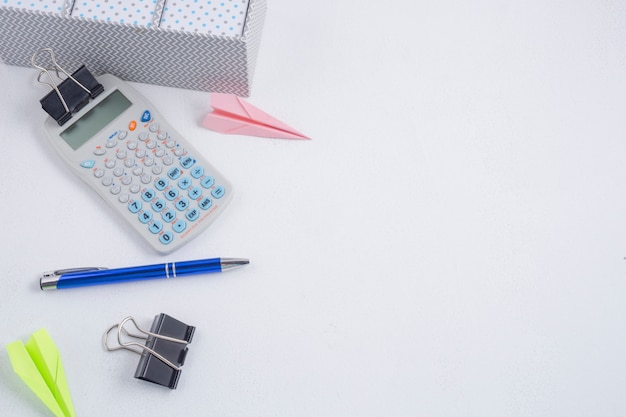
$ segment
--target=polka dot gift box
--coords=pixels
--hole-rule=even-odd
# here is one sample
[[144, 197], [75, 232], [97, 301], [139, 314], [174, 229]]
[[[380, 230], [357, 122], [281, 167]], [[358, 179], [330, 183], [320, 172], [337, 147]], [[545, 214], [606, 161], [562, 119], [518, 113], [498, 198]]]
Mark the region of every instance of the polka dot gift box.
[[162, 28], [225, 36], [241, 36], [245, 22], [248, 5], [248, 0], [165, 0], [164, 8], [159, 27]]
[[68, 13], [71, 2], [64, 0], [0, 0], [0, 5], [35, 11], [55, 13], [64, 15]]
[[140, 26], [151, 27], [158, 24], [159, 17], [156, 14], [157, 4], [157, 0], [76, 0], [71, 12], [71, 16], [76, 17], [90, 18], [110, 22], [126, 23]]
[[41, 47], [52, 47], [62, 66], [72, 72], [84, 63], [94, 75], [109, 73], [128, 81], [248, 97], [251, 92], [268, 0], [41, 0], [41, 7], [50, 6], [60, 1], [74, 2], [66, 14], [45, 12], [26, 8], [39, 6], [39, 0], [0, 0], [0, 60], [7, 64], [32, 68], [31, 59], [34, 52]]

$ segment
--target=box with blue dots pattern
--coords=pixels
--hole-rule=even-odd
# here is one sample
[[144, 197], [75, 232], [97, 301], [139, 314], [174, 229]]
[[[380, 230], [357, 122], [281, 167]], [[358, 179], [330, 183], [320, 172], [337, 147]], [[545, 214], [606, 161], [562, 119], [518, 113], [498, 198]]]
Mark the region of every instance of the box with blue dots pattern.
[[66, 15], [69, 11], [69, 7], [71, 4], [65, 0], [0, 0], [0, 5], [4, 6], [43, 12]]
[[196, 32], [216, 35], [233, 36], [242, 35], [248, 3], [248, 0], [166, 0], [160, 24], [161, 28]]
[[241, 36], [243, 32], [249, 0], [71, 0], [0, 0], [0, 5], [59, 14], [108, 22], [114, 22], [139, 26], [223, 36]]

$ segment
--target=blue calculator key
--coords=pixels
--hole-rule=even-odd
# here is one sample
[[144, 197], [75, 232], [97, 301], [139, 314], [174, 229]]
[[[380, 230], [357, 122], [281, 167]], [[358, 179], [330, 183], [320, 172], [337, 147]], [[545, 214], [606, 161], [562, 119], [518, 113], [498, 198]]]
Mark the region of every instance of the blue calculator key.
[[150, 189], [147, 189], [142, 192], [142, 199], [147, 202], [151, 201], [155, 196], [156, 194], [154, 190]]
[[200, 188], [198, 187], [193, 187], [189, 190], [188, 195], [189, 197], [194, 200], [198, 199], [202, 194], [202, 192]]
[[149, 110], [145, 110], [142, 115], [141, 120], [144, 123], [146, 123], [150, 121], [151, 119], [151, 114]]
[[199, 203], [200, 208], [204, 210], [205, 210], [209, 209], [212, 205], [212, 200], [209, 198], [208, 197], [204, 197]]
[[169, 178], [173, 180], [177, 179], [181, 176], [182, 172], [178, 167], [173, 167], [173, 168], [169, 170], [167, 174]]
[[186, 214], [186, 218], [191, 221], [195, 221], [199, 216], [199, 210], [194, 208], [194, 209], [189, 210]]
[[191, 180], [189, 177], [182, 177], [178, 182], [179, 189], [180, 188], [184, 190], [191, 186], [192, 181]]
[[158, 198], [158, 199], [154, 201], [152, 205], [152, 209], [157, 212], [161, 212], [165, 207], [166, 205], [165, 201], [160, 198]]
[[155, 181], [155, 187], [160, 191], [162, 191], [168, 186], [169, 182], [167, 179], [163, 178], [160, 178]]
[[202, 179], [201, 184], [203, 187], [208, 189], [209, 188], [214, 184], [214, 180], [213, 177], [207, 176], [206, 177]]
[[184, 220], [180, 219], [174, 223], [173, 228], [177, 233], [179, 233], [183, 232], [186, 228], [186, 223]]
[[153, 217], [152, 212], [148, 210], [145, 210], [140, 212], [138, 217], [141, 223], [147, 224], [152, 218]]
[[85, 160], [80, 163], [80, 166], [84, 168], [93, 168], [95, 165], [95, 160], [91, 159], [87, 160]]
[[165, 197], [170, 201], [171, 201], [175, 200], [178, 196], [179, 193], [177, 189], [175, 188], [169, 188], [165, 193]]
[[172, 233], [168, 231], [168, 232], [163, 233], [159, 238], [159, 240], [162, 244], [166, 245], [172, 242], [174, 237]]
[[141, 209], [142, 208], [142, 204], [141, 201], [135, 200], [131, 201], [128, 206], [130, 212], [134, 214], [138, 213]]
[[164, 211], [161, 215], [164, 221], [165, 221], [168, 223], [169, 223], [176, 219], [176, 212], [173, 210], [168, 208], [168, 209]]
[[198, 179], [204, 174], [204, 170], [203, 167], [199, 166], [197, 166], [191, 171], [191, 175], [196, 179]]
[[176, 208], [181, 211], [185, 210], [189, 205], [189, 200], [185, 198], [180, 198], [175, 204]]
[[194, 165], [195, 161], [196, 162], [192, 157], [188, 156], [181, 159], [180, 163], [182, 167], [187, 169]]
[[214, 198], [218, 199], [223, 197], [225, 193], [225, 190], [223, 186], [219, 186], [212, 190], [211, 194], [212, 194]]
[[163, 229], [163, 225], [162, 223], [158, 221], [153, 221], [155, 222], [151, 222], [149, 226], [149, 230], [154, 234], [156, 234], [162, 231]]

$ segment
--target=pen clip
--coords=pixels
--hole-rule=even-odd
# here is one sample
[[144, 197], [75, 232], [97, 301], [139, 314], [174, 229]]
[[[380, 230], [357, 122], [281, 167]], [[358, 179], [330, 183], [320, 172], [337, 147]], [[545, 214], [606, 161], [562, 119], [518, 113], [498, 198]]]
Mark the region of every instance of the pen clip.
[[109, 269], [102, 267], [83, 267], [79, 268], [72, 268], [56, 270], [52, 271], [44, 272], [40, 280], [40, 288], [43, 290], [56, 289], [57, 284], [60, 278], [65, 274], [84, 272], [102, 270]]
[[78, 268], [69, 268], [52, 271], [47, 272], [43, 273], [42, 277], [45, 278], [55, 277], [70, 273], [85, 272], [89, 271], [102, 270], [109, 269], [105, 267], [80, 267]]

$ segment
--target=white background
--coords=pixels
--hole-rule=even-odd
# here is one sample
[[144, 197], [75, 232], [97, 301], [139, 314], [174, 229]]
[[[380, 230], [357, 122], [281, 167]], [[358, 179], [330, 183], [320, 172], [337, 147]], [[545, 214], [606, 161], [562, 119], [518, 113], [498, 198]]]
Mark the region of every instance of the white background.
[[[60, 349], [78, 416], [495, 416], [626, 416], [626, 87], [626, 4], [615, 0], [581, 1], [408, 1], [391, 2], [270, 0], [250, 102], [312, 137], [309, 142], [222, 135], [199, 126], [209, 107], [209, 94], [142, 84], [133, 84], [236, 186], [236, 196], [226, 212], [200, 238], [166, 258], [153, 253], [58, 159], [39, 131], [44, 115], [37, 100], [47, 91], [34, 83], [36, 70], [0, 65], [2, 141], [0, 187], [0, 345], [20, 339], [45, 326]], [[127, 351], [108, 353], [100, 346], [103, 330], [130, 314], [147, 327], [161, 311], [198, 327], [176, 391], [132, 378], [139, 357]], [[225, 274], [47, 292], [38, 289], [38, 275], [49, 269], [80, 266], [119, 267], [215, 256], [250, 257], [250, 266]], [[0, 353], [0, 416], [51, 415], [13, 372], [4, 348]]]

